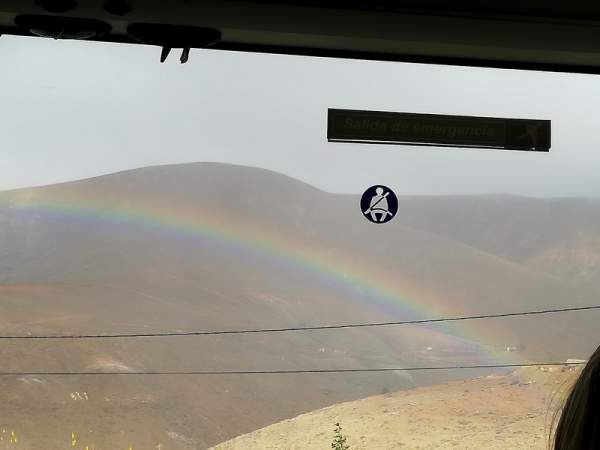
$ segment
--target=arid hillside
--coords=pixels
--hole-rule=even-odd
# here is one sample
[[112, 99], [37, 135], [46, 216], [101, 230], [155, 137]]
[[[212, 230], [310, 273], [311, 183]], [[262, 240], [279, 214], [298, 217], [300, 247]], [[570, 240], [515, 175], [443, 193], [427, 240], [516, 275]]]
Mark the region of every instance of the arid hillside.
[[495, 375], [376, 396], [337, 405], [295, 417], [216, 446], [212, 450], [319, 450], [330, 448], [335, 423], [340, 423], [351, 450], [428, 449], [495, 450], [547, 450], [553, 416], [569, 387], [579, 372], [577, 368], [567, 367], [554, 368], [537, 367], [520, 370], [507, 375]]
[[[571, 245], [571, 231], [580, 226], [591, 232], [595, 217], [561, 213], [572, 209], [569, 202], [536, 208], [536, 199], [502, 201], [503, 212], [510, 218], [512, 206], [520, 224], [545, 222], [538, 211], [563, 217], [565, 234], [544, 235], [528, 253], [515, 255], [519, 235], [508, 220], [500, 231], [474, 226], [471, 198], [422, 199], [422, 209], [416, 208], [419, 198], [401, 199], [400, 217], [381, 227], [362, 218], [357, 196], [328, 193], [288, 177], [262, 169], [209, 163], [144, 168], [63, 184], [0, 193], [0, 335], [15, 338], [1, 340], [0, 363], [3, 372], [17, 373], [0, 377], [0, 426], [18, 433], [20, 449], [64, 450], [65, 438], [76, 432], [83, 450], [87, 445], [96, 450], [124, 448], [202, 449], [305, 412], [377, 394], [490, 374], [490, 371], [454, 371], [260, 375], [135, 375], [131, 372], [234, 371], [387, 368], [530, 361], [562, 361], [568, 358], [585, 358], [598, 342], [598, 312], [587, 312], [417, 326], [336, 329], [323, 331], [197, 336], [94, 339], [28, 339], [35, 335], [90, 335], [206, 331], [315, 326], [498, 313], [596, 303], [596, 289], [574, 277], [557, 275], [546, 267], [569, 247], [576, 265], [582, 244]], [[481, 215], [495, 214], [496, 197], [476, 199]], [[492, 235], [503, 236], [507, 249], [491, 240]], [[95, 375], [67, 375], [81, 370]], [[441, 214], [427, 220], [431, 211]]]
[[403, 200], [404, 213], [398, 219], [405, 225], [432, 232], [469, 245], [484, 251], [573, 283], [600, 286], [600, 200], [596, 198], [559, 198], [541, 199], [503, 195], [475, 195], [471, 196], [408, 197]]

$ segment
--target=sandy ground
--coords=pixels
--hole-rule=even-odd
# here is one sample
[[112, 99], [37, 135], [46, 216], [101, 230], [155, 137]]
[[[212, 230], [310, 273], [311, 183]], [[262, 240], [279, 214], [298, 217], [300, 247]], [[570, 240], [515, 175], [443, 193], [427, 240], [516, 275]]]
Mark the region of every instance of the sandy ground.
[[547, 450], [550, 425], [557, 405], [578, 373], [578, 369], [569, 367], [553, 368], [536, 367], [522, 370], [506, 375], [493, 375], [476, 379], [370, 397], [362, 400], [340, 404], [284, 421], [216, 446], [213, 450], [271, 450], [321, 450], [330, 448], [335, 423], [340, 422], [352, 450], [429, 449], [479, 450], [484, 449], [521, 449]]

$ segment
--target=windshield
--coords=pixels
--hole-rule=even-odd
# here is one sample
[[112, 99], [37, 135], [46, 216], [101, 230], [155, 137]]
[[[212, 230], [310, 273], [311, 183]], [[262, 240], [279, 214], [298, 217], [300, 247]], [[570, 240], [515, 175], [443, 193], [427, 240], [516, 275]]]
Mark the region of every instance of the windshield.
[[[600, 340], [596, 293], [600, 284], [600, 182], [595, 144], [598, 79], [592, 76], [197, 50], [186, 66], [172, 60], [161, 66], [152, 47], [2, 37], [3, 69], [1, 73], [0, 239], [0, 449], [292, 449], [489, 448], [546, 448], [555, 404]], [[552, 120], [553, 139], [550, 153], [327, 142], [327, 108]]]

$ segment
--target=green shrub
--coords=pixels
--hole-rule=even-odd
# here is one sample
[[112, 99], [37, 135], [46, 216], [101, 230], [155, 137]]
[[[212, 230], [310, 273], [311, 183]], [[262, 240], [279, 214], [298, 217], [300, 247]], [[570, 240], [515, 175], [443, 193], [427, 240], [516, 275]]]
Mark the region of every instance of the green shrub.
[[332, 441], [331, 448], [334, 450], [349, 450], [350, 446], [347, 443], [347, 437], [342, 434], [342, 428], [339, 422], [335, 424], [333, 443]]

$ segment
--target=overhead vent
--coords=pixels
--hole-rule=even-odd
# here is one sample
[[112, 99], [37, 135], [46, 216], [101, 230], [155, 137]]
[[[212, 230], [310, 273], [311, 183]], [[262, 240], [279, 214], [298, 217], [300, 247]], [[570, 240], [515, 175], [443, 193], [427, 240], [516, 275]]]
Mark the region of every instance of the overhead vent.
[[53, 13], [64, 13], [75, 8], [78, 2], [75, 0], [36, 0], [36, 4], [43, 8], [47, 11]]
[[20, 15], [15, 18], [16, 25], [32, 34], [43, 37], [50, 37], [56, 39], [88, 39], [101, 37], [107, 34], [111, 31], [111, 26], [103, 21], [91, 19], [40, 15]]
[[190, 48], [204, 48], [209, 47], [220, 41], [221, 37], [220, 31], [214, 28], [170, 25], [145, 23], [134, 23], [128, 26], [127, 32], [130, 36], [137, 41], [144, 44], [155, 45], [162, 47], [161, 58], [161, 62], [165, 61], [172, 48], [182, 48], [181, 63], [188, 62]]
[[111, 14], [121, 16], [123, 16], [131, 12], [132, 8], [129, 2], [125, 0], [107, 0], [104, 4], [104, 9]]

